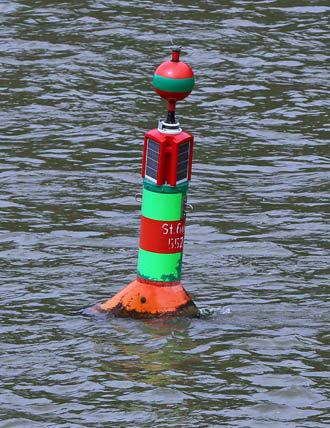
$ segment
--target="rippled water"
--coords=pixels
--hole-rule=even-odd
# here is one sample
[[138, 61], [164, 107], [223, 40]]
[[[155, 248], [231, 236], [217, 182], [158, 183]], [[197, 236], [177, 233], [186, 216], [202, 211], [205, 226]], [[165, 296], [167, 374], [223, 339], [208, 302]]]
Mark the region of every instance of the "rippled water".
[[[226, 427], [259, 428], [328, 427], [330, 423], [329, 363], [330, 185], [329, 114], [329, 2], [320, 0], [208, 1], [81, 1], [61, 2], [21, 0], [0, 2], [0, 266], [1, 288], [0, 419], [2, 428], [67, 427]], [[185, 47], [182, 58], [193, 67], [197, 84], [192, 94], [178, 105], [178, 116], [185, 129], [195, 135], [196, 145], [189, 201], [195, 210], [188, 218], [182, 280], [203, 314], [201, 319], [141, 322], [117, 319], [90, 319], [80, 311], [113, 295], [136, 276], [140, 207], [133, 196], [141, 190], [140, 170], [144, 131], [154, 128], [167, 107], [152, 90], [152, 75], [158, 64], [170, 56], [171, 39]]]

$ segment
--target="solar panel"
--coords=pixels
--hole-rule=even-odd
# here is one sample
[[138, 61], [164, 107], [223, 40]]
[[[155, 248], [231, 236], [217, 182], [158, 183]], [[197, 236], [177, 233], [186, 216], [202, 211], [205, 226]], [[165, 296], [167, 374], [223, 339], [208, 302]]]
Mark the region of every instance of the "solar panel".
[[190, 143], [189, 141], [185, 143], [184, 143], [179, 146], [178, 160], [177, 177], [177, 181], [178, 183], [184, 181], [188, 179], [188, 169], [190, 150]]
[[146, 166], [145, 174], [146, 178], [150, 179], [152, 181], [157, 182], [158, 165], [159, 157], [159, 144], [155, 141], [151, 139], [148, 139], [147, 142]]

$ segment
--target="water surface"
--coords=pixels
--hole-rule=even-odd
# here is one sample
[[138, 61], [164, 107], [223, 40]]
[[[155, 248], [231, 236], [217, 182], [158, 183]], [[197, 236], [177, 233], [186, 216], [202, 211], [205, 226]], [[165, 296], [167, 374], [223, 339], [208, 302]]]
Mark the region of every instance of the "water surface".
[[[327, 1], [214, 1], [100, 1], [61, 2], [21, 0], [0, 2], [0, 280], [1, 284], [0, 421], [3, 428], [156, 427], [324, 428], [329, 426], [329, 278], [330, 274], [329, 143], [329, 6]], [[152, 75], [157, 65], [170, 56], [171, 40], [183, 46], [182, 58], [192, 66], [196, 76], [196, 88], [186, 100], [178, 104], [177, 113], [184, 129], [194, 134], [196, 142], [189, 202], [195, 207], [187, 222], [182, 281], [203, 314], [203, 318], [145, 322], [86, 317], [82, 310], [113, 295], [136, 276], [140, 207], [133, 196], [142, 190], [140, 174], [144, 132], [156, 126], [159, 117], [166, 115], [166, 105], [152, 90]]]

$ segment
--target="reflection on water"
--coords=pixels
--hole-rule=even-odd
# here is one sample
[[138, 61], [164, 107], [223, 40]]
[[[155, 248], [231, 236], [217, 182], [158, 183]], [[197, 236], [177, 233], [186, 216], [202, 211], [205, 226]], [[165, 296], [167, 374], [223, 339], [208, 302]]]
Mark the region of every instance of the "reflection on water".
[[[329, 140], [328, 3], [322, 0], [285, 2], [278, 0], [255, 2], [240, 1], [174, 2], [139, 1], [55, 2], [20, 0], [0, 3], [0, 62], [1, 84], [0, 117], [0, 235], [1, 351], [0, 355], [1, 397], [0, 419], [4, 428], [117, 426], [130, 427], [201, 427], [320, 428], [329, 426], [329, 338], [328, 330], [329, 240]], [[144, 131], [153, 128], [167, 107], [152, 90], [152, 75], [157, 65], [169, 56], [170, 40], [183, 45], [183, 59], [190, 64], [196, 75], [196, 89], [177, 109], [182, 126], [197, 137], [189, 202], [195, 207], [187, 222], [182, 281], [201, 311], [200, 319], [185, 319], [142, 321], [86, 317], [81, 310], [110, 297], [135, 277], [137, 256], [140, 207], [133, 196], [142, 189], [140, 173]]]

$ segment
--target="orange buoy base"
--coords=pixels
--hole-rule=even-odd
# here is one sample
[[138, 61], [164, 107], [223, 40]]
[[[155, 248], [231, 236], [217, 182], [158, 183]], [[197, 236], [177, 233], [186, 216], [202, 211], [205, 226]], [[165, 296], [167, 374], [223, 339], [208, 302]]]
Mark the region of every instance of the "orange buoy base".
[[114, 296], [105, 302], [94, 306], [90, 310], [91, 313], [107, 313], [118, 317], [127, 318], [143, 319], [167, 316], [175, 316], [193, 317], [198, 315], [198, 309], [184, 288], [180, 280], [168, 282], [152, 281], [138, 277], [125, 287]]

